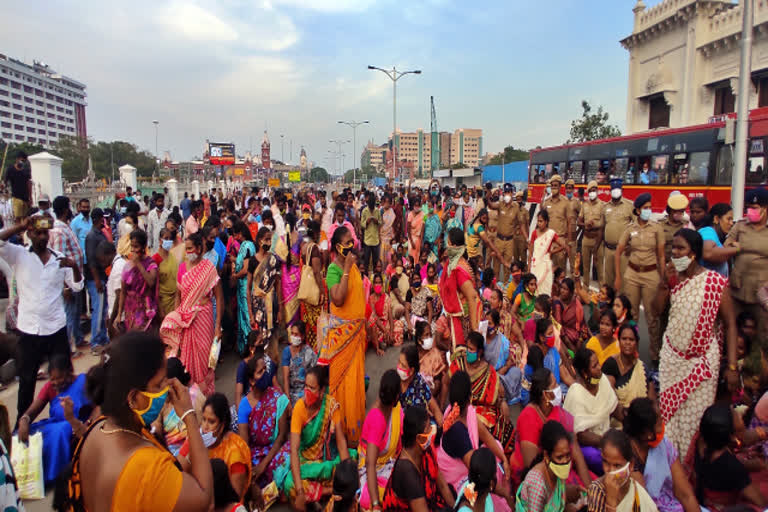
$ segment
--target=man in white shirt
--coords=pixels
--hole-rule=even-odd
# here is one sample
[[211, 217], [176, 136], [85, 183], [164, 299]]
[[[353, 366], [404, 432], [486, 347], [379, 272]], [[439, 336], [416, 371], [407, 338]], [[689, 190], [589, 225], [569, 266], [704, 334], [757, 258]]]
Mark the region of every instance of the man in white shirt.
[[100, 264], [105, 268], [111, 266], [111, 270], [106, 284], [108, 316], [107, 327], [110, 338], [115, 334], [113, 331], [115, 323], [119, 320], [116, 318], [118, 298], [122, 283], [122, 274], [127, 262], [126, 258], [116, 252], [115, 246], [107, 241], [102, 241], [97, 248], [97, 256]]
[[[19, 380], [18, 403], [18, 418], [25, 422], [23, 415], [33, 401], [37, 375], [43, 360], [59, 354], [70, 358], [70, 349], [67, 337], [65, 312], [62, 291], [65, 285], [75, 292], [82, 291], [84, 284], [83, 277], [77, 264], [71, 259], [49, 248], [49, 232], [54, 222], [50, 216], [38, 216], [24, 221], [0, 232], [0, 258], [6, 261], [15, 274], [19, 298], [17, 327], [21, 334], [18, 345], [19, 357], [18, 368]], [[27, 248], [7, 242], [9, 238], [25, 231], [31, 241], [31, 247]]]
[[165, 223], [171, 211], [164, 208], [165, 200], [163, 193], [156, 196], [155, 203], [155, 208], [147, 214], [147, 231], [148, 245], [151, 254], [158, 250], [160, 242], [159, 243], [160, 231], [165, 227]]

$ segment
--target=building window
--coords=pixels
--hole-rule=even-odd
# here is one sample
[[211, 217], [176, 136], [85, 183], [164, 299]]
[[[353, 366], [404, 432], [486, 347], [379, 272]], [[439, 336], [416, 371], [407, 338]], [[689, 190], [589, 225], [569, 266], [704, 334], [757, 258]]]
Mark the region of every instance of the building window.
[[15, 131], [16, 130], [22, 131], [24, 128], [24, 126], [19, 124], [15, 124], [14, 127]]
[[649, 108], [649, 129], [652, 129], [669, 126], [670, 112], [670, 108], [662, 94], [651, 96], [648, 100]]
[[759, 79], [758, 84], [758, 107], [764, 107], [768, 106], [768, 76], [764, 76]]
[[730, 85], [726, 85], [715, 89], [714, 115], [719, 115], [731, 113], [735, 111], [735, 98], [732, 92]]
[[38, 129], [38, 134], [44, 135], [46, 134], [46, 130], [42, 129]]
[[4, 122], [0, 122], [0, 125], [4, 128], [11, 128], [11, 126], [12, 126], [10, 122], [6, 122], [2, 121]]

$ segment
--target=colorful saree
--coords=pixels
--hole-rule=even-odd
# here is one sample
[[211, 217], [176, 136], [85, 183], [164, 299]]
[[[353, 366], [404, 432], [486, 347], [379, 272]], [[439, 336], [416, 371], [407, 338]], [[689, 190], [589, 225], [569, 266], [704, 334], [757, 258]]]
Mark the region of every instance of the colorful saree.
[[550, 492], [547, 486], [546, 481], [542, 473], [537, 470], [530, 470], [524, 481], [518, 488], [516, 495], [516, 500], [515, 508], [516, 512], [564, 512], [566, 503], [565, 488], [564, 480], [557, 478], [554, 489]]
[[[438, 469], [437, 458], [435, 454], [434, 447], [430, 446], [422, 455], [421, 468], [419, 468], [419, 472], [422, 478], [422, 482], [425, 492], [425, 498], [428, 510], [433, 511], [445, 510], [449, 508], [442, 496], [437, 485], [438, 477]], [[408, 501], [399, 497], [394, 491], [391, 484], [392, 480], [391, 478], [386, 486], [382, 501], [383, 510], [387, 512], [409, 512], [411, 509]], [[396, 470], [396, 464], [403, 463], [399, 457], [392, 470]]]
[[267, 344], [271, 337], [274, 326], [277, 305], [275, 298], [275, 285], [279, 275], [280, 263], [277, 257], [273, 253], [268, 253], [266, 257], [260, 262], [253, 274], [252, 287], [252, 306], [254, 314], [254, 320], [258, 327], [262, 344]]
[[[158, 311], [156, 286], [149, 286], [135, 264], [126, 267], [122, 275], [123, 286], [125, 287], [124, 321], [126, 330], [139, 330], [144, 331], [148, 330]], [[141, 263], [147, 272], [158, 269], [157, 265], [151, 257], [145, 257]]]
[[536, 276], [537, 280], [537, 293], [551, 295], [551, 291], [553, 279], [553, 272], [552, 263], [550, 255], [550, 248], [557, 235], [554, 230], [549, 229], [544, 233], [539, 235], [537, 231], [532, 232], [530, 244], [532, 247], [532, 253], [530, 267], [530, 272]]
[[[343, 428], [349, 446], [357, 447], [365, 415], [365, 350], [366, 346], [365, 305], [362, 277], [357, 265], [353, 265], [349, 270], [347, 294], [343, 305], [339, 308], [331, 300], [329, 320], [322, 332], [322, 340], [319, 355], [319, 364], [329, 364], [329, 392], [340, 404]], [[343, 271], [336, 263], [329, 265], [327, 280], [330, 289], [339, 282]]]
[[[270, 386], [263, 394], [260, 400], [252, 409], [248, 419], [248, 431], [250, 454], [250, 463], [255, 468], [268, 453], [277, 439], [279, 432], [279, 421], [289, 404], [288, 398], [275, 387]], [[274, 480], [274, 473], [277, 469], [285, 464], [289, 464], [290, 452], [290, 440], [286, 440], [285, 444], [280, 449], [257, 481], [261, 489]]]
[[[247, 346], [248, 336], [251, 330], [250, 323], [250, 314], [248, 301], [247, 284], [247, 277], [245, 276], [237, 280], [236, 287], [237, 313], [237, 326], [238, 330], [237, 337], [237, 349], [240, 354], [244, 353]], [[236, 260], [234, 271], [239, 273], [242, 269], [246, 258], [254, 257], [256, 251], [253, 242], [245, 240], [240, 246]]]
[[[376, 477], [378, 485], [378, 501], [382, 500], [396, 459], [399, 455], [401, 447], [400, 440], [402, 430], [403, 412], [400, 404], [395, 404], [391, 411], [389, 421], [385, 423], [385, 416], [377, 409], [372, 409], [367, 416], [363, 429], [359, 451], [360, 456], [359, 461], [360, 487], [361, 491], [360, 504], [364, 509], [370, 508], [371, 497], [369, 493], [368, 486], [366, 463], [366, 455], [369, 442], [375, 444], [379, 450], [376, 461]], [[374, 432], [378, 433], [385, 424], [383, 434], [378, 439], [370, 438]]]
[[[312, 327], [306, 330], [305, 338], [307, 343], [317, 355], [319, 348], [316, 326], [323, 310], [324, 302], [327, 301], [327, 289], [324, 281], [319, 284], [321, 298], [321, 302], [317, 305], [313, 305], [301, 300], [300, 309], [301, 319], [305, 324]], [[320, 248], [313, 244], [308, 244], [308, 248], [309, 252], [305, 251], [302, 256], [302, 260], [301, 265], [311, 265], [311, 257], [312, 251], [317, 250], [320, 255]]]
[[158, 266], [158, 303], [160, 314], [163, 318], [174, 309], [177, 287], [177, 274], [179, 265], [174, 255], [169, 252], [165, 259], [162, 260]]
[[442, 225], [439, 216], [431, 212], [426, 218], [424, 222], [424, 242], [430, 250], [429, 262], [436, 262], [438, 255], [437, 241], [442, 233]]
[[466, 358], [466, 346], [465, 337], [470, 328], [469, 323], [468, 308], [464, 303], [460, 294], [460, 286], [467, 281], [472, 281], [472, 271], [467, 261], [461, 258], [454, 269], [445, 268], [438, 283], [440, 297], [449, 321], [452, 344], [451, 357], [453, 361], [459, 361], [460, 369], [464, 369]]
[[494, 368], [485, 362], [474, 369], [466, 367], [472, 383], [471, 403], [476, 409], [479, 419], [488, 429], [495, 439], [499, 441], [506, 455], [511, 454], [514, 448], [514, 426], [500, 410], [501, 399], [500, 392], [503, 388], [500, 380]]
[[220, 459], [224, 461], [232, 474], [232, 470], [233, 466], [240, 466], [245, 468], [246, 476], [246, 489], [250, 488], [250, 482], [252, 474], [252, 470], [250, 458], [250, 452], [246, 443], [238, 434], [230, 431], [225, 433], [221, 442], [216, 446], [208, 449], [208, 455], [209, 459]]
[[[409, 237], [409, 247], [408, 254], [413, 257], [414, 261], [418, 261], [422, 244], [422, 230], [424, 223], [424, 212], [420, 209], [410, 211], [407, 216], [407, 224], [410, 228], [408, 233]], [[412, 238], [413, 243], [410, 242]]]
[[203, 259], [197, 264], [187, 268], [179, 284], [181, 299], [179, 307], [167, 315], [160, 328], [160, 335], [167, 348], [168, 357], [174, 357], [180, 350], [180, 358], [186, 369], [190, 372], [193, 382], [197, 383], [206, 396], [214, 392], [215, 373], [209, 366], [209, 354], [214, 335], [214, 324], [212, 299], [215, 288], [219, 281], [219, 277], [215, 267], [209, 260]]

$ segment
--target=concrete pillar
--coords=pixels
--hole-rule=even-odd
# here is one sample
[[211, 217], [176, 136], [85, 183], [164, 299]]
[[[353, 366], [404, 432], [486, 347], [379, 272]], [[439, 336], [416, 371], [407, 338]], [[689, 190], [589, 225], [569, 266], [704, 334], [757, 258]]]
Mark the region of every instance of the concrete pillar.
[[194, 194], [196, 200], [198, 200], [201, 198], [200, 187], [200, 182], [197, 180], [193, 180], [191, 184], [192, 186], [192, 194]]
[[43, 194], [48, 194], [52, 200], [58, 196], [63, 195], [63, 185], [61, 173], [61, 167], [63, 159], [47, 152], [42, 152], [28, 157], [31, 168], [31, 177], [33, 184], [33, 188], [31, 204], [36, 205], [38, 201], [38, 197]]
[[219, 182], [219, 187], [226, 195], [227, 190], [226, 183], [224, 179], [220, 179]]
[[178, 189], [178, 182], [174, 178], [170, 178], [166, 183], [168, 190], [168, 197], [165, 202], [178, 206], [180, 204], [179, 200]]
[[120, 176], [121, 181], [124, 182], [126, 187], [129, 186], [135, 191], [136, 191], [138, 187], [137, 180], [137, 169], [129, 164], [125, 164], [119, 168]]

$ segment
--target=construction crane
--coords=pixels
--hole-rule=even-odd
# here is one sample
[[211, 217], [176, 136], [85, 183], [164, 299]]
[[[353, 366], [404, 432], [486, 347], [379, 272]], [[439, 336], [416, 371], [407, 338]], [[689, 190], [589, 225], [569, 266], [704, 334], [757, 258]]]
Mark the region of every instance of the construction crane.
[[431, 172], [430, 178], [432, 178], [437, 170], [439, 170], [441, 158], [440, 157], [440, 144], [437, 126], [436, 114], [433, 95], [430, 97], [431, 111]]

